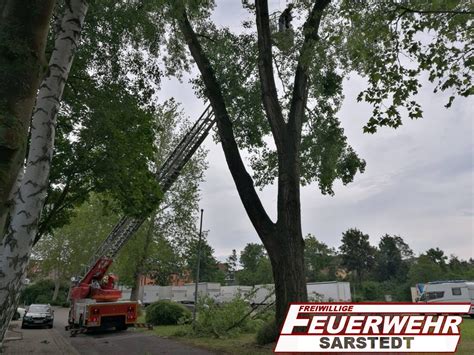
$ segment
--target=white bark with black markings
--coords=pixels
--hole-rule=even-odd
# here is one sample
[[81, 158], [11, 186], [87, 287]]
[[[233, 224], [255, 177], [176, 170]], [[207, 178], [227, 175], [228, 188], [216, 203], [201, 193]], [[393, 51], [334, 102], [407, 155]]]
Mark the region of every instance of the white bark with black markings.
[[65, 85], [79, 41], [88, 4], [83, 0], [68, 0], [66, 6], [49, 64], [49, 68], [39, 90], [35, 109], [33, 113], [31, 129], [31, 139], [25, 173], [15, 199], [11, 221], [6, 234], [1, 242], [0, 249], [0, 346], [19, 299], [23, 279], [30, 255], [39, 220], [46, 196], [54, 144], [56, 117]]

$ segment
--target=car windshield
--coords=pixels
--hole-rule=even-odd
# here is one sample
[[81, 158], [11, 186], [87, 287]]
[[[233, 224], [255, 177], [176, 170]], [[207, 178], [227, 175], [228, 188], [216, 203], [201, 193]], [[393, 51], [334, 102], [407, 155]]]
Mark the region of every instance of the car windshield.
[[34, 312], [43, 313], [47, 313], [49, 310], [49, 308], [50, 307], [46, 306], [33, 305], [29, 307], [28, 312]]

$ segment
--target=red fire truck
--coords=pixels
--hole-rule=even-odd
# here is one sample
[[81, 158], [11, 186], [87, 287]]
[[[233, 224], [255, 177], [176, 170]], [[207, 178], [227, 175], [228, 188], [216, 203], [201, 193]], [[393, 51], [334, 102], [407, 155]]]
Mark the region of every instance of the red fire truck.
[[[114, 259], [123, 246], [139, 228], [145, 219], [125, 216], [117, 224], [91, 258], [83, 277], [79, 278], [79, 282], [74, 282], [70, 291], [70, 297], [71, 305], [67, 329], [71, 331], [71, 336], [93, 329], [115, 328], [117, 330], [124, 330], [137, 324], [137, 302], [131, 301], [120, 301], [122, 295], [120, 290], [115, 288], [117, 279], [114, 275], [108, 275], [107, 273]], [[193, 126], [181, 140], [177, 146], [171, 153], [157, 172], [156, 177], [164, 194], [176, 180], [184, 166], [205, 139], [215, 122], [214, 115], [209, 105]]]
[[115, 275], [109, 275], [105, 276], [113, 260], [106, 258], [100, 258], [89, 272], [78, 284], [71, 288], [70, 299], [71, 297], [71, 307], [69, 315], [69, 326], [73, 334], [76, 329], [97, 329], [114, 328], [117, 330], [124, 330], [134, 325], [137, 319], [137, 302], [131, 301], [118, 301], [121, 297], [121, 291], [114, 288], [116, 280]]

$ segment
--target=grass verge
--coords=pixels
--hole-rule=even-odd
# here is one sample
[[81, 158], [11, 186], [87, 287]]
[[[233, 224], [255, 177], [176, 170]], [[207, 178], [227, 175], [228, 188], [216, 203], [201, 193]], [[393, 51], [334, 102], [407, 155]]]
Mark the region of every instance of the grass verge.
[[274, 345], [272, 344], [262, 347], [255, 343], [255, 333], [248, 333], [240, 334], [230, 337], [223, 337], [219, 338], [209, 337], [200, 337], [190, 334], [186, 334], [189, 326], [178, 325], [174, 326], [155, 326], [151, 332], [158, 336], [170, 338], [187, 344], [196, 347], [202, 348], [220, 353], [246, 355], [257, 354], [272, 354], [272, 352]]
[[[189, 326], [178, 325], [174, 326], [155, 326], [151, 332], [158, 336], [169, 338], [197, 347], [206, 349], [220, 353], [245, 355], [249, 354], [271, 354], [274, 344], [263, 347], [256, 344], [255, 339], [255, 334], [251, 333], [240, 334], [231, 338], [198, 337], [185, 333]], [[464, 318], [461, 328], [461, 340], [457, 350], [456, 354], [466, 355], [470, 355], [474, 353], [474, 319]]]
[[457, 354], [468, 354], [470, 355], [474, 353], [474, 319], [470, 318], [464, 318], [463, 322], [461, 325], [461, 340], [458, 349]]

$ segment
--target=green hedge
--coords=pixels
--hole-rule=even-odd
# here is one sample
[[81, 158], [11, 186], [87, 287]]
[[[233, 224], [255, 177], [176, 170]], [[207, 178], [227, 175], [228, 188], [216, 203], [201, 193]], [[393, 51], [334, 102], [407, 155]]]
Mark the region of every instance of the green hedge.
[[26, 286], [23, 290], [20, 297], [20, 303], [27, 305], [35, 303], [48, 304], [62, 306], [64, 306], [68, 304], [67, 295], [69, 290], [69, 286], [65, 284], [61, 284], [57, 298], [54, 302], [52, 299], [54, 292], [55, 286], [53, 280], [42, 280]]
[[185, 322], [191, 320], [191, 312], [187, 308], [180, 304], [169, 301], [159, 301], [149, 305], [146, 309], [146, 322], [155, 325], [175, 325], [179, 322]]

